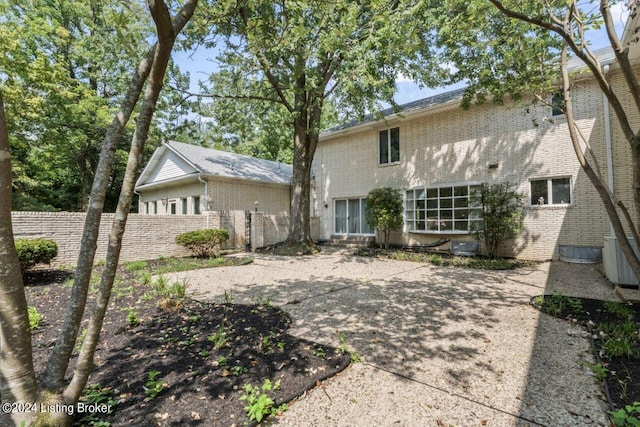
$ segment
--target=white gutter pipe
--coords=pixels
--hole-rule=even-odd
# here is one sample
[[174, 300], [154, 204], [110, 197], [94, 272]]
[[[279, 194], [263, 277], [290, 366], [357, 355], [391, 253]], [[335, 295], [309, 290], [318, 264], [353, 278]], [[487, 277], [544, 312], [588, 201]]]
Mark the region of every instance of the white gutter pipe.
[[208, 183], [207, 181], [202, 179], [201, 175], [198, 175], [198, 181], [204, 183], [205, 190], [204, 195], [204, 212], [206, 215], [206, 228], [209, 229], [209, 221], [208, 200]]
[[[608, 99], [603, 92], [603, 104], [604, 122], [605, 138], [606, 158], [608, 175], [607, 178], [609, 190], [614, 194], [614, 177], [612, 148], [611, 127], [611, 123]], [[609, 64], [603, 66], [603, 74], [607, 75], [609, 71]], [[610, 224], [610, 234], [612, 238], [614, 235], [613, 225]]]

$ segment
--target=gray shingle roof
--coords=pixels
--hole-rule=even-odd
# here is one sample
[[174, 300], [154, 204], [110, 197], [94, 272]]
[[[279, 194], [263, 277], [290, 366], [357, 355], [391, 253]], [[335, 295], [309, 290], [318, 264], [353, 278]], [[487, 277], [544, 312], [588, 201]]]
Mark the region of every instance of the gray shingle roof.
[[292, 166], [283, 163], [266, 160], [199, 146], [174, 141], [170, 141], [165, 144], [193, 165], [202, 173], [206, 175], [246, 179], [270, 183], [289, 184], [292, 176]]
[[[324, 135], [347, 129], [359, 125], [375, 122], [381, 117], [388, 117], [394, 114], [405, 114], [435, 106], [445, 104], [451, 101], [457, 100], [461, 100], [466, 88], [460, 88], [414, 101], [409, 103], [403, 104], [394, 109], [393, 107], [381, 111], [378, 115], [370, 114], [365, 115], [361, 120], [357, 119], [348, 122], [328, 129], [322, 132]], [[615, 60], [615, 55], [612, 47], [605, 47], [592, 51], [600, 60], [601, 64], [608, 64]], [[569, 59], [568, 66], [569, 71], [575, 71], [584, 66], [584, 63], [575, 56]]]
[[345, 129], [358, 125], [375, 122], [381, 117], [387, 117], [397, 113], [402, 114], [420, 110], [430, 107], [447, 103], [447, 102], [462, 98], [465, 88], [461, 88], [414, 101], [401, 105], [394, 109], [393, 107], [388, 108], [375, 115], [373, 114], [366, 114], [361, 120], [357, 119], [352, 120], [344, 124], [333, 127], [322, 132], [322, 134], [326, 134]]

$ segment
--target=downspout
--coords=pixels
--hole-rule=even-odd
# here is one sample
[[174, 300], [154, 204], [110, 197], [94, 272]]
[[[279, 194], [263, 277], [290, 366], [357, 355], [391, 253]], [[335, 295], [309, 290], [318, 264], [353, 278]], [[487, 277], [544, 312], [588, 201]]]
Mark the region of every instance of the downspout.
[[200, 182], [204, 184], [205, 189], [204, 196], [204, 212], [206, 216], [206, 228], [209, 229], [209, 225], [208, 194], [208, 182], [207, 180], [203, 180], [200, 174], [197, 177]]
[[[603, 104], [604, 122], [605, 138], [606, 158], [608, 175], [607, 178], [609, 190], [614, 194], [614, 179], [612, 147], [611, 128], [611, 124], [609, 106], [608, 100], [605, 94], [603, 92]], [[606, 76], [609, 71], [609, 64], [603, 66], [603, 72]], [[610, 224], [610, 236], [614, 237], [613, 225]]]

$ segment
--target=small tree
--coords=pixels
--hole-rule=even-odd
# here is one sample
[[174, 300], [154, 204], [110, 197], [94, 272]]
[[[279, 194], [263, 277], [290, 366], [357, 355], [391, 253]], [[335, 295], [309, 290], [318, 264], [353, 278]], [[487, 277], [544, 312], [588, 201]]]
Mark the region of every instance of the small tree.
[[478, 239], [484, 242], [488, 254], [492, 259], [497, 255], [498, 247], [507, 240], [517, 237], [523, 227], [524, 211], [524, 203], [523, 195], [514, 190], [514, 184], [507, 182], [495, 184], [483, 184], [476, 199], [481, 205], [481, 226], [473, 231]]
[[399, 229], [403, 224], [403, 215], [402, 217], [403, 208], [402, 197], [399, 191], [392, 188], [386, 187], [372, 190], [368, 193], [365, 214], [367, 223], [378, 232], [382, 234], [384, 248], [388, 249], [389, 243], [389, 235], [391, 231]]

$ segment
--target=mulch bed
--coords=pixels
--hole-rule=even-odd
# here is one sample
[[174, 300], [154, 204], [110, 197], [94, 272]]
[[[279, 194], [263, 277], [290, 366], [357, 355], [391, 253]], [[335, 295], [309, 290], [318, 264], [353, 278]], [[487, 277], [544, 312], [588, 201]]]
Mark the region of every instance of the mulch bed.
[[[565, 304], [557, 311], [550, 314], [574, 323], [581, 323], [588, 331], [594, 345], [597, 358], [604, 368], [608, 371], [603, 386], [607, 392], [612, 409], [618, 409], [630, 404], [640, 401], [640, 331], [636, 330], [635, 341], [632, 345], [635, 350], [635, 357], [609, 357], [602, 350], [603, 342], [608, 338], [604, 335], [597, 333], [596, 325], [606, 323], [613, 323], [618, 325], [624, 322], [619, 316], [607, 309], [606, 302], [598, 300], [582, 298], [569, 298], [569, 300], [577, 301], [581, 304]], [[632, 314], [632, 321], [636, 323], [636, 327], [640, 327], [640, 303], [629, 303], [621, 303], [628, 308]], [[558, 301], [558, 295], [544, 295], [546, 301]], [[532, 300], [532, 305], [545, 312], [549, 312], [536, 302], [536, 296]]]
[[[225, 426], [244, 426], [250, 421], [244, 409], [247, 403], [240, 400], [246, 384], [261, 387], [266, 379], [280, 382], [280, 388], [265, 393], [275, 401], [274, 408], [293, 399], [346, 367], [350, 357], [337, 349], [296, 338], [287, 333], [292, 321], [284, 311], [265, 302], [261, 304], [247, 305], [229, 303], [211, 304], [184, 298], [178, 308], [159, 307], [159, 298], [149, 299], [149, 287], [136, 282], [136, 274], [122, 268], [115, 286], [95, 358], [96, 366], [88, 384], [113, 405], [113, 413], [107, 415], [97, 414], [83, 419], [76, 417], [76, 425], [90, 425], [104, 420], [114, 426], [145, 425], [178, 426], [190, 425]], [[24, 274], [28, 302], [43, 314], [43, 321], [33, 332], [34, 364], [42, 370], [55, 342], [70, 293], [69, 273], [53, 269]], [[148, 384], [149, 372], [158, 371], [154, 381]], [[152, 398], [149, 390], [155, 387], [160, 391]], [[76, 349], [68, 372], [75, 366]], [[90, 297], [87, 311], [92, 306]]]

